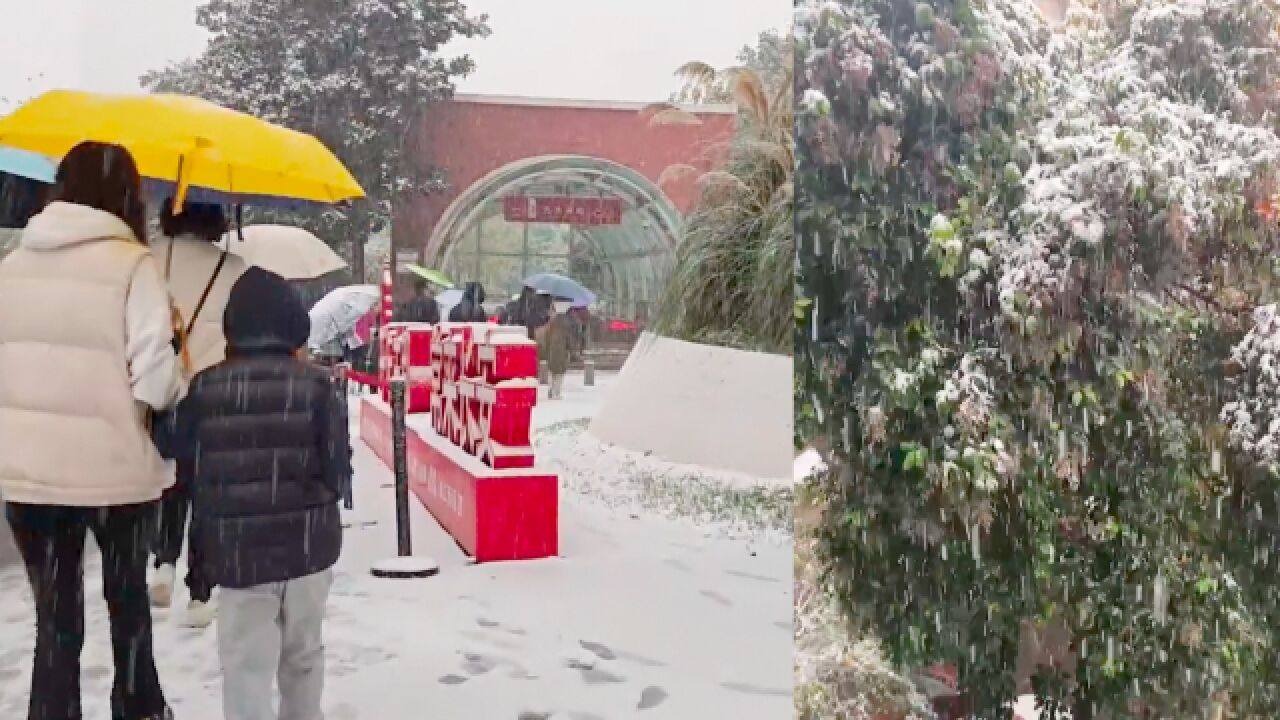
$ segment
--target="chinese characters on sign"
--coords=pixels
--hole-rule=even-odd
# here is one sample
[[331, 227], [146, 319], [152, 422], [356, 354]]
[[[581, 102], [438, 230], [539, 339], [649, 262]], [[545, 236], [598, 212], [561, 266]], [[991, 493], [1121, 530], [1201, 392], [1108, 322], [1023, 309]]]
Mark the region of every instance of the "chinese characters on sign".
[[620, 198], [608, 197], [536, 196], [509, 196], [504, 198], [504, 219], [510, 222], [561, 223], [580, 225], [620, 225], [622, 218], [622, 203]]

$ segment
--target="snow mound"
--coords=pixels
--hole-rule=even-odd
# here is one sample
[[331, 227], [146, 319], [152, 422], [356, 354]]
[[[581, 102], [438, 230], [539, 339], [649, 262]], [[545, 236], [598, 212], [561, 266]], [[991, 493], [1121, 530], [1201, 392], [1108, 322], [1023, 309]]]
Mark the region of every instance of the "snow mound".
[[647, 334], [634, 347], [611, 392], [591, 424], [590, 433], [602, 441], [640, 452], [649, 452], [670, 461], [765, 477], [789, 477], [794, 433], [793, 367], [791, 357], [711, 346]]

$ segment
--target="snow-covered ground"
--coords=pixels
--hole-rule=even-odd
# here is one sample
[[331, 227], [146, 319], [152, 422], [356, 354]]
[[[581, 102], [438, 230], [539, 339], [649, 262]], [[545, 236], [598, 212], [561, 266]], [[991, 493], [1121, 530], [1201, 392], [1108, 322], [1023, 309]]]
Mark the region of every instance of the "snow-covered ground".
[[[370, 564], [395, 552], [391, 475], [362, 442], [356, 442], [356, 505], [332, 595], [326, 627], [328, 720], [443, 720], [673, 718], [775, 718], [791, 716], [792, 648], [792, 545], [773, 514], [746, 506], [746, 520], [735, 516], [737, 503], [694, 511], [663, 504], [647, 478], [673, 475], [673, 466], [599, 446], [580, 432], [607, 392], [613, 377], [601, 374], [598, 388], [584, 389], [578, 376], [569, 377], [563, 402], [543, 401], [536, 412], [539, 452], [566, 477], [562, 500], [562, 558], [531, 562], [473, 565], [416, 501], [412, 505], [414, 550], [438, 560], [441, 574], [427, 580], [381, 580], [368, 574]], [[220, 719], [220, 679], [212, 629], [200, 633], [177, 627], [175, 610], [156, 613], [156, 645], [161, 679], [179, 720]], [[29, 591], [19, 568], [0, 569], [0, 718], [24, 717], [33, 633]], [[97, 556], [92, 552], [86, 568], [88, 634], [83, 662], [86, 720], [106, 720], [111, 660]]]

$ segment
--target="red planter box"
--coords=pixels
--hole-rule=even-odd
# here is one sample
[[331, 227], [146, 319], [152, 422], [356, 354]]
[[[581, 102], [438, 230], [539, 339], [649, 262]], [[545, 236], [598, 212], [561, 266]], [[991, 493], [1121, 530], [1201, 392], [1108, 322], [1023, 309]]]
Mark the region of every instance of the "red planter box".
[[[530, 469], [507, 470], [491, 468], [426, 427], [411, 427], [405, 432], [410, 488], [432, 515], [477, 562], [544, 558], [558, 555], [558, 482], [555, 475]], [[383, 403], [367, 398], [362, 402], [360, 422], [362, 438], [389, 467], [393, 465], [393, 453], [390, 409]]]

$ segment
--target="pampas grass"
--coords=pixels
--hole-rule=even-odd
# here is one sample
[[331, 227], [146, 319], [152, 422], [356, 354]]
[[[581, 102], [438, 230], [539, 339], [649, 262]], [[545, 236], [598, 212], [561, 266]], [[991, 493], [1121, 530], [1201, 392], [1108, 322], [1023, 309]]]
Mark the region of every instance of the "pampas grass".
[[[792, 354], [794, 268], [792, 98], [790, 77], [771, 93], [754, 71], [740, 67], [718, 72], [703, 63], [688, 63], [676, 73], [688, 83], [723, 86], [732, 94], [739, 108], [739, 128], [734, 139], [721, 148], [727, 159], [722, 168], [698, 176], [700, 199], [687, 220], [674, 271], [659, 303], [654, 330], [664, 335], [690, 341], [788, 355]], [[681, 124], [689, 113], [660, 103], [645, 109], [652, 124]], [[684, 165], [671, 167], [664, 177], [684, 177], [691, 169]]]

